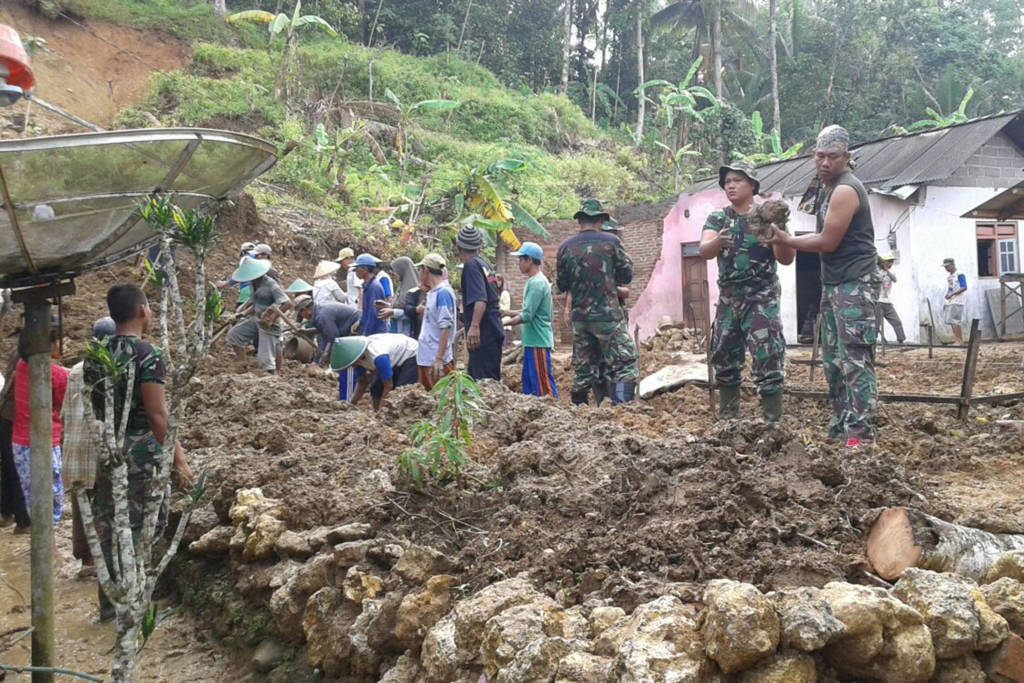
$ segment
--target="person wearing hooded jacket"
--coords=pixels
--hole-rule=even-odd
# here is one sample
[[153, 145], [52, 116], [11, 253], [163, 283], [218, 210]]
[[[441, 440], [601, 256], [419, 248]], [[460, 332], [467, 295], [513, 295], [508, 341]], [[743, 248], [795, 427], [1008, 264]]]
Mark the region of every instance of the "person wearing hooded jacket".
[[[415, 266], [410, 258], [403, 256], [391, 261], [391, 268], [398, 280], [394, 293], [392, 305], [382, 309], [380, 313], [382, 317], [391, 319], [395, 324], [396, 332], [417, 339], [420, 325], [417, 311], [420, 294], [418, 278]], [[410, 299], [414, 302], [411, 308], [408, 306]]]

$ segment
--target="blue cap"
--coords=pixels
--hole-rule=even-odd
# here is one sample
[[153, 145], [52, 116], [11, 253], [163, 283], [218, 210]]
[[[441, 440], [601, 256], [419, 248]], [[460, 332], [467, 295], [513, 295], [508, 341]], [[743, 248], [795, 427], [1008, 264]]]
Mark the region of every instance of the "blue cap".
[[363, 253], [357, 256], [355, 263], [356, 266], [373, 267], [377, 267], [379, 261], [375, 257], [368, 253]]
[[539, 261], [543, 259], [543, 250], [541, 246], [533, 242], [524, 242], [517, 251], [510, 252], [510, 256], [526, 256]]

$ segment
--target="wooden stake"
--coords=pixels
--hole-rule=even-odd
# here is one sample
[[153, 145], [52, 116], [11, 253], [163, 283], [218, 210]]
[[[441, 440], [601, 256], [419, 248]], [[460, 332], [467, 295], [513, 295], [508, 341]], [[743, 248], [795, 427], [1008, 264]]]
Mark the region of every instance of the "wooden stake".
[[961, 399], [958, 409], [958, 419], [966, 420], [969, 410], [971, 397], [975, 380], [980, 337], [979, 320], [975, 317], [972, 322], [962, 380]]
[[929, 359], [933, 359], [933, 351], [934, 337], [935, 323], [931, 304], [929, 299], [926, 299], [930, 323], [928, 333], [928, 355]]
[[813, 383], [814, 379], [814, 371], [818, 354], [821, 329], [822, 314], [819, 312], [815, 319], [813, 335], [812, 353], [808, 376], [809, 383]]

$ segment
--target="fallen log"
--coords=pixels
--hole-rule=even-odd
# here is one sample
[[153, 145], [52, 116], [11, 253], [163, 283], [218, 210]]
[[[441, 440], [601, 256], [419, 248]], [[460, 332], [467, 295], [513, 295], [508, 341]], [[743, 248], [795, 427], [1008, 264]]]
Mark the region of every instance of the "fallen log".
[[1024, 534], [999, 534], [947, 522], [911, 508], [897, 507], [882, 510], [871, 525], [866, 542], [866, 556], [878, 575], [887, 580], [896, 580], [908, 566], [942, 572], [953, 572], [977, 581], [983, 579], [988, 569], [999, 556], [1008, 551], [1024, 548]]

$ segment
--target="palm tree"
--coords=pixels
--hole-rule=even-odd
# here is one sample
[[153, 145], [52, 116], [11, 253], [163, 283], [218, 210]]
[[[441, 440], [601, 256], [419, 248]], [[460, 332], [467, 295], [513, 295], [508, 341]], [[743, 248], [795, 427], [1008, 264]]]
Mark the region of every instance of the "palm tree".
[[781, 136], [781, 120], [779, 94], [777, 40], [777, 0], [769, 0], [769, 39], [770, 61], [771, 83], [773, 110], [772, 129], [776, 135]]
[[559, 91], [563, 96], [567, 94], [571, 45], [572, 19], [572, 0], [565, 0], [564, 5], [564, 23], [562, 53], [562, 65], [560, 87]]

